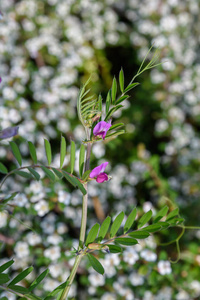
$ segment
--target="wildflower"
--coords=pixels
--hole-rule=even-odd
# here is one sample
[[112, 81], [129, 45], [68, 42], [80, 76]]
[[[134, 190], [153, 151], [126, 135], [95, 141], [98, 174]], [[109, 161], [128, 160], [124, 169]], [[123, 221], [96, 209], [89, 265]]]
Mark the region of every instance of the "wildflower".
[[6, 139], [14, 136], [18, 134], [18, 131], [19, 127], [17, 126], [13, 127], [9, 127], [1, 131], [0, 132], [0, 139]]
[[172, 271], [171, 266], [169, 261], [165, 261], [161, 260], [160, 262], [159, 260], [158, 267], [158, 272], [162, 275], [170, 274]]
[[105, 173], [104, 172], [105, 169], [108, 164], [108, 162], [104, 162], [106, 163], [103, 163], [99, 166], [93, 169], [90, 174], [90, 178], [96, 178], [96, 181], [99, 183], [101, 183], [108, 180], [108, 175]]
[[129, 280], [133, 286], [139, 286], [144, 284], [144, 277], [141, 275], [135, 272], [134, 272], [130, 274], [129, 279]]
[[42, 200], [36, 203], [35, 207], [34, 207], [37, 212], [38, 216], [42, 217], [49, 212], [49, 207], [48, 203], [44, 200]]
[[130, 250], [128, 247], [123, 253], [123, 260], [131, 265], [135, 264], [138, 259], [139, 259], [139, 255], [137, 253], [134, 249], [130, 247]]
[[157, 257], [156, 253], [152, 252], [151, 250], [145, 249], [140, 253], [142, 254], [140, 254], [142, 258], [149, 262], [155, 262], [157, 258]]
[[60, 258], [61, 252], [61, 250], [59, 246], [55, 246], [51, 247], [47, 249], [44, 250], [44, 256], [52, 260], [53, 261], [55, 261]]
[[16, 243], [14, 250], [16, 254], [17, 257], [21, 259], [27, 256], [29, 256], [29, 248], [28, 243], [21, 241], [20, 241]]
[[103, 138], [104, 140], [105, 138], [105, 137], [107, 133], [107, 132], [111, 126], [111, 122], [100, 121], [94, 128], [93, 131], [94, 136], [99, 136]]

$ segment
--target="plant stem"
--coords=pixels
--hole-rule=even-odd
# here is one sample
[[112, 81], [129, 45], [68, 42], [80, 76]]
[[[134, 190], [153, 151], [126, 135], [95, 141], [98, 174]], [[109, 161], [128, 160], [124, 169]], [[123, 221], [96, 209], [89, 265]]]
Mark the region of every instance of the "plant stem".
[[83, 196], [82, 209], [82, 213], [81, 226], [80, 230], [79, 245], [79, 249], [77, 250], [80, 250], [83, 246], [85, 238], [86, 227], [87, 219], [87, 207], [88, 197], [87, 184], [88, 183], [84, 184], [84, 187], [87, 192], [86, 195]]
[[[84, 186], [87, 192], [86, 195], [83, 196], [82, 209], [82, 215], [80, 232], [79, 243], [79, 250], [83, 247], [84, 243], [86, 230], [87, 218], [87, 208], [88, 196], [87, 183], [85, 183]], [[62, 292], [60, 300], [64, 300], [66, 299], [75, 276], [79, 265], [82, 258], [84, 254], [82, 255], [77, 255], [75, 262], [71, 271], [71, 273], [67, 281], [68, 281], [68, 284], [67, 285]], [[84, 172], [90, 169], [90, 158], [92, 146], [92, 143], [88, 143], [87, 146], [86, 157], [85, 161]], [[86, 130], [86, 134], [88, 142], [90, 139], [90, 131], [87, 127]]]
[[82, 256], [80, 255], [78, 255], [75, 260], [73, 267], [70, 274], [69, 278], [67, 279], [68, 283], [64, 290], [63, 290], [60, 300], [65, 300], [68, 294], [70, 289], [75, 276], [79, 265], [82, 258]]

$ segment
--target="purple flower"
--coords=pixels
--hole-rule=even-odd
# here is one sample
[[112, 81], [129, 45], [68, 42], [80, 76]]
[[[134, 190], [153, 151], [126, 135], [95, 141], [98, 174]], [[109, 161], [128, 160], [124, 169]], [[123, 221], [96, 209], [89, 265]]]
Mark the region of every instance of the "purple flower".
[[19, 127], [17, 126], [13, 127], [9, 127], [1, 131], [0, 132], [0, 139], [6, 139], [14, 136], [18, 134], [18, 131]]
[[0, 84], [2, 82], [2, 78], [0, 76]]
[[111, 126], [111, 122], [100, 121], [94, 128], [93, 130], [93, 134], [96, 136], [101, 136], [104, 140], [105, 138], [105, 137], [107, 133], [107, 132]]
[[99, 183], [101, 183], [108, 180], [108, 175], [105, 173], [104, 172], [105, 169], [108, 164], [108, 162], [104, 162], [106, 163], [103, 163], [99, 166], [93, 169], [90, 174], [90, 178], [95, 178], [96, 176], [96, 181]]

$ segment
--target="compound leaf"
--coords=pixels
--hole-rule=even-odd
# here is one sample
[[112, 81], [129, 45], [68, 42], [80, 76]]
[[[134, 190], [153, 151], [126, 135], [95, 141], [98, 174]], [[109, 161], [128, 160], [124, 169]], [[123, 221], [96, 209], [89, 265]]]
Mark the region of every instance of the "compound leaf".
[[85, 146], [82, 144], [81, 144], [79, 156], [79, 174], [81, 178], [83, 174], [84, 165], [85, 155]]
[[36, 163], [37, 165], [37, 156], [35, 147], [31, 141], [28, 141], [28, 143], [30, 154], [35, 165]]
[[129, 215], [124, 226], [124, 233], [126, 233], [131, 227], [132, 226], [137, 214], [137, 210], [135, 207]]
[[91, 265], [92, 266], [94, 270], [103, 275], [104, 273], [104, 269], [100, 262], [92, 255], [88, 253], [87, 256]]
[[140, 219], [138, 223], [138, 228], [139, 228], [143, 227], [151, 218], [152, 216], [152, 212], [150, 209], [148, 212], [143, 215]]
[[25, 278], [26, 277], [33, 271], [33, 267], [30, 267], [26, 269], [19, 274], [9, 283], [8, 287], [10, 287], [14, 285]]
[[7, 168], [0, 162], [0, 173], [7, 174], [8, 172]]
[[66, 153], [66, 141], [64, 137], [62, 135], [61, 139], [60, 154], [60, 168], [62, 168], [64, 161]]
[[117, 217], [115, 219], [111, 227], [110, 234], [110, 236], [111, 238], [115, 236], [115, 235], [119, 229], [124, 218], [124, 212], [120, 212], [122, 213], [119, 213]]
[[51, 164], [52, 158], [51, 146], [48, 140], [46, 139], [44, 139], [45, 147], [46, 154], [49, 166]]
[[103, 222], [100, 228], [99, 234], [98, 237], [98, 241], [102, 241], [107, 233], [111, 222], [111, 218], [112, 217], [108, 216], [107, 217]]
[[119, 74], [119, 77], [120, 89], [123, 94], [124, 88], [124, 73], [122, 67]]
[[116, 238], [115, 241], [123, 245], [130, 246], [134, 245], [138, 243], [136, 239], [130, 238], [125, 238], [127, 237], [123, 238]]
[[47, 168], [43, 166], [41, 166], [42, 169], [47, 176], [50, 180], [55, 181], [55, 176], [52, 171], [51, 171]]
[[168, 206], [165, 206], [159, 211], [158, 212], [154, 218], [154, 222], [157, 222], [164, 217], [167, 213], [169, 209]]
[[99, 229], [100, 226], [97, 222], [90, 230], [86, 239], [85, 245], [87, 246], [88, 244], [93, 243], [97, 236]]
[[75, 142], [73, 141], [71, 141], [71, 145], [70, 156], [70, 162], [71, 170], [71, 174], [73, 174], [75, 162]]
[[41, 180], [40, 179], [40, 176], [38, 172], [36, 172], [33, 168], [29, 167], [28, 168], [29, 172], [34, 176], [37, 181]]
[[10, 267], [14, 262], [14, 260], [11, 260], [7, 262], [0, 266], [0, 273], [1, 273]]
[[20, 166], [22, 165], [22, 157], [19, 149], [16, 143], [12, 141], [11, 140], [10, 144], [13, 154]]
[[49, 272], [49, 269], [47, 269], [39, 275], [34, 281], [31, 285], [28, 290], [31, 291], [39, 285], [42, 280], [46, 277]]

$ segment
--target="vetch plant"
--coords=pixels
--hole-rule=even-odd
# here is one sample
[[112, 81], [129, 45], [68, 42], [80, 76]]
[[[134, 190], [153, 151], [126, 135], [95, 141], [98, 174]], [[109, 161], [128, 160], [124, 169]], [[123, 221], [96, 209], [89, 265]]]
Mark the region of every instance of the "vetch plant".
[[99, 183], [101, 183], [108, 180], [108, 175], [105, 173], [104, 172], [105, 169], [108, 164], [108, 162], [106, 162], [97, 167], [92, 170], [90, 174], [90, 178], [96, 178], [96, 181]]
[[[108, 253], [119, 253], [123, 252], [124, 247], [137, 245], [139, 239], [146, 239], [153, 233], [164, 230], [171, 227], [178, 227], [182, 229], [181, 235], [174, 241], [177, 245], [178, 254], [180, 254], [179, 241], [186, 227], [183, 225], [184, 219], [180, 217], [178, 208], [172, 209], [168, 214], [169, 208], [165, 205], [154, 217], [151, 209], [137, 219], [137, 209], [134, 207], [126, 219], [123, 211], [119, 213], [111, 225], [111, 217], [108, 215], [101, 225], [97, 223], [93, 225], [86, 238], [88, 203], [88, 190], [90, 181], [95, 180], [99, 183], [107, 182], [111, 178], [104, 172], [109, 162], [105, 162], [90, 171], [90, 162], [92, 145], [98, 141], [110, 140], [124, 133], [123, 123], [112, 124], [111, 120], [114, 113], [123, 107], [123, 101], [129, 98], [128, 92], [139, 84], [134, 82], [136, 77], [146, 70], [150, 69], [157, 65], [157, 51], [151, 61], [144, 67], [145, 58], [139, 70], [128, 85], [124, 87], [124, 74], [122, 68], [119, 75], [119, 89], [116, 78], [113, 79], [112, 86], [106, 97], [105, 106], [105, 112], [103, 109], [103, 100], [101, 96], [95, 97], [90, 95], [90, 89], [87, 89], [90, 80], [87, 81], [80, 91], [77, 103], [78, 116], [85, 130], [85, 138], [80, 146], [79, 163], [79, 177], [74, 172], [76, 146], [74, 141], [71, 141], [70, 154], [70, 168], [63, 167], [65, 157], [67, 153], [67, 143], [64, 136], [61, 137], [60, 154], [60, 168], [51, 167], [52, 159], [52, 151], [50, 142], [46, 139], [44, 141], [44, 147], [48, 164], [44, 165], [39, 163], [35, 146], [31, 141], [27, 141], [30, 154], [33, 163], [30, 165], [24, 165], [22, 155], [17, 144], [13, 141], [10, 142], [10, 147], [18, 165], [15, 169], [8, 171], [6, 166], [0, 163], [0, 172], [5, 175], [0, 185], [1, 190], [5, 181], [11, 175], [18, 175], [29, 180], [34, 178], [35, 180], [40, 181], [40, 175], [37, 169], [41, 169], [49, 180], [53, 182], [63, 179], [75, 188], [78, 188], [81, 192], [83, 197], [82, 202], [82, 208], [81, 223], [78, 247], [71, 252], [74, 256], [75, 260], [69, 275], [65, 282], [49, 293], [44, 299], [47, 300], [52, 299], [63, 300], [68, 298], [69, 292], [76, 275], [81, 260], [86, 257], [95, 271], [104, 275], [104, 268], [98, 258], [98, 251], [105, 251]], [[33, 282], [29, 287], [23, 287], [17, 283], [23, 280], [33, 271], [33, 266], [24, 270], [15, 277], [11, 279], [7, 273], [3, 273], [14, 263], [13, 259], [0, 266], [0, 284], [2, 289], [9, 291], [19, 296], [23, 299], [42, 299], [33, 292], [47, 275], [49, 270], [44, 270]], [[0, 201], [0, 209], [5, 210], [18, 193], [16, 191], [12, 193], [8, 192], [2, 194]], [[18, 127], [12, 127], [1, 130], [0, 139], [3, 139], [15, 136], [18, 132]], [[169, 264], [164, 264], [166, 265], [168, 274], [170, 270]], [[161, 263], [159, 266], [159, 273], [162, 268]], [[57, 256], [61, 255], [59, 248]], [[125, 219], [124, 225], [122, 230], [122, 224]], [[112, 184], [111, 180], [108, 184]]]

